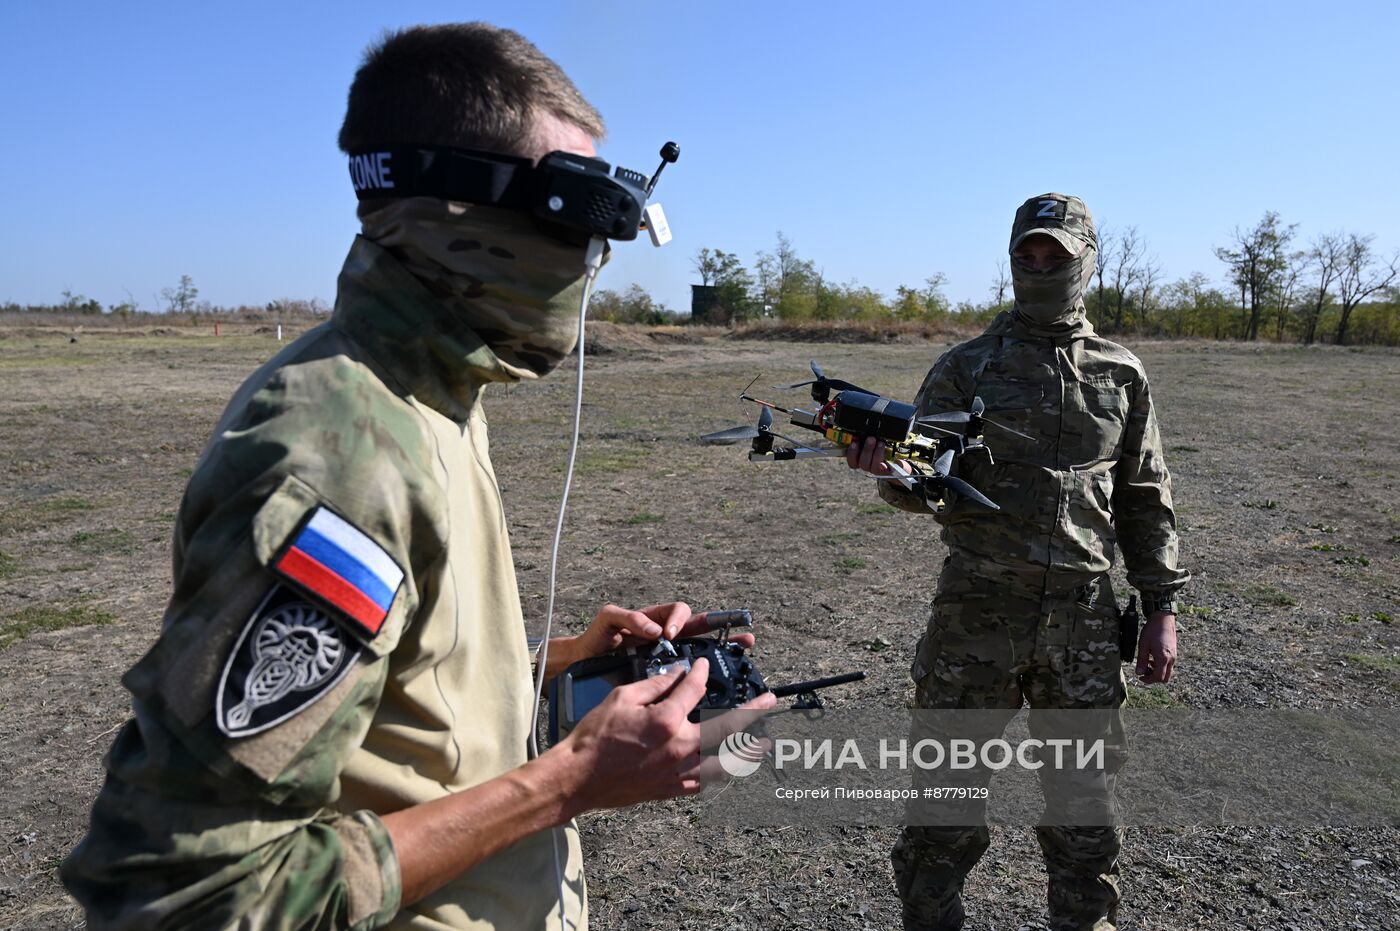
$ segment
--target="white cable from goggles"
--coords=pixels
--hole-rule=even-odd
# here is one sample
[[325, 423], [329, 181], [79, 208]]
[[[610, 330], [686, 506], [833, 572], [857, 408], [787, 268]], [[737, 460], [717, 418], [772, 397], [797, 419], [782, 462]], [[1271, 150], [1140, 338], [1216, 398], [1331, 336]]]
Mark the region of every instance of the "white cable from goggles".
[[[586, 314], [591, 300], [593, 289], [606, 247], [606, 239], [596, 236], [590, 239], [585, 257], [586, 273], [585, 285], [579, 308], [575, 405], [571, 442], [551, 553], [546, 621], [536, 663], [535, 692], [530, 727], [529, 751], [531, 759], [539, 757], [538, 736], [538, 718], [544, 684], [556, 590], [557, 564], [568, 500], [571, 488], [580, 434], [584, 371]], [[557, 882], [560, 928], [567, 931], [571, 926], [567, 918], [565, 906], [565, 879], [563, 867], [560, 861], [558, 828], [551, 828], [551, 845]]]

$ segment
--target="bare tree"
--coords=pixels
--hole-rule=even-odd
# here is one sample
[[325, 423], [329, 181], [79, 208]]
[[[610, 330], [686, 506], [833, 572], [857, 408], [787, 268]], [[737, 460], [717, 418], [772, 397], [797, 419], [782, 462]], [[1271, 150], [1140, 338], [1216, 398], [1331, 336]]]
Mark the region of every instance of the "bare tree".
[[994, 280], [989, 290], [994, 296], [995, 305], [1000, 306], [1005, 303], [1006, 294], [1011, 285], [1008, 270], [1007, 260], [1003, 258], [998, 260], [997, 267], [997, 276]]
[[1308, 255], [1310, 266], [1317, 274], [1312, 286], [1310, 301], [1303, 311], [1303, 342], [1309, 346], [1315, 341], [1321, 316], [1330, 297], [1330, 292], [1340, 272], [1345, 251], [1345, 234], [1338, 233], [1320, 235], [1311, 245]]
[[1098, 235], [1098, 248], [1096, 254], [1097, 297], [1096, 310], [1099, 319], [1098, 323], [1102, 324], [1106, 311], [1105, 297], [1106, 287], [1106, 270], [1113, 260], [1115, 245], [1115, 240], [1108, 227], [1100, 227]]
[[1272, 294], [1275, 303], [1276, 325], [1275, 340], [1281, 342], [1283, 338], [1285, 326], [1298, 284], [1308, 267], [1308, 254], [1304, 251], [1296, 251], [1281, 256], [1281, 267]]
[[1146, 246], [1140, 238], [1136, 227], [1131, 226], [1118, 236], [1111, 271], [1113, 277], [1112, 288], [1115, 294], [1114, 329], [1120, 332], [1123, 328], [1125, 304], [1128, 294], [1141, 275], [1141, 268]]
[[1147, 332], [1150, 328], [1150, 317], [1155, 296], [1155, 289], [1162, 279], [1163, 273], [1159, 260], [1155, 257], [1142, 259], [1137, 272], [1137, 279], [1139, 283], [1139, 313], [1142, 331]]
[[762, 311], [767, 314], [777, 302], [777, 283], [778, 277], [776, 260], [771, 253], [760, 251], [757, 255], [755, 262], [755, 272], [759, 301], [762, 306]]
[[1337, 345], [1345, 345], [1348, 325], [1352, 313], [1359, 304], [1372, 294], [1386, 288], [1400, 276], [1400, 253], [1393, 254], [1386, 265], [1381, 265], [1381, 259], [1372, 252], [1370, 245], [1374, 237], [1348, 234], [1344, 246], [1341, 265], [1337, 280], [1340, 317], [1335, 340]]

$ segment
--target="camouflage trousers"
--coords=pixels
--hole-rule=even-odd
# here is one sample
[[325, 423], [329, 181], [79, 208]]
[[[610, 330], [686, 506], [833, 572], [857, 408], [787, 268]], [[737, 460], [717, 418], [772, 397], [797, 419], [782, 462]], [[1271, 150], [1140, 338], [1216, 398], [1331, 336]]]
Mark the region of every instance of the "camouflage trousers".
[[[987, 740], [998, 737], [1022, 704], [1030, 704], [1030, 735], [1046, 732], [1055, 709], [1097, 709], [1104, 713], [1086, 716], [1106, 744], [1105, 767], [1090, 776], [1044, 767], [1037, 771], [1048, 808], [1036, 832], [1048, 872], [1048, 912], [1052, 931], [1113, 931], [1119, 895], [1118, 858], [1122, 837], [1113, 808], [1114, 782], [1127, 754], [1121, 715], [1126, 693], [1119, 658], [1117, 607], [1107, 574], [1068, 591], [1047, 592], [977, 575], [945, 562], [927, 631], [920, 643], [912, 669], [918, 709], [999, 709], [1005, 713], [957, 716], [960, 733], [942, 735]], [[893, 850], [892, 861], [907, 930], [960, 929], [963, 919], [961, 892], [965, 878], [989, 847], [984, 801], [971, 801], [936, 822], [906, 825]], [[1096, 815], [1080, 822], [1050, 808], [1068, 799], [1097, 800]], [[965, 777], [987, 784], [989, 773]], [[951, 718], [943, 715], [915, 715], [921, 720]], [[1088, 778], [1093, 785], [1071, 784]]]

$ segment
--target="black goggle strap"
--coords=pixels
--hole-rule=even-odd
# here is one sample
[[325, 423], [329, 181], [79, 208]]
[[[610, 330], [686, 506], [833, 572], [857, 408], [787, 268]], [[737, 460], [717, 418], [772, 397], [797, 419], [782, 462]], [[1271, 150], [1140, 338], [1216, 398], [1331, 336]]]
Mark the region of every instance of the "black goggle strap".
[[438, 146], [400, 146], [350, 153], [349, 172], [358, 199], [397, 198], [424, 196], [503, 208], [530, 209], [536, 184], [536, 170], [530, 159]]

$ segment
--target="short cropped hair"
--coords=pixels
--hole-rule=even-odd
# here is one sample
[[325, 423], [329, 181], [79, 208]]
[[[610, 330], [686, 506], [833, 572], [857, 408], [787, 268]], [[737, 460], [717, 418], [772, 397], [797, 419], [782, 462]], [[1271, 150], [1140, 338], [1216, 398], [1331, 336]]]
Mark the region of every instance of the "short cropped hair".
[[415, 27], [388, 32], [367, 49], [350, 89], [346, 115], [339, 134], [339, 148], [346, 153], [393, 145], [440, 145], [518, 155], [529, 153], [539, 115], [550, 114], [581, 129], [596, 141], [606, 134], [602, 118], [557, 64], [517, 32], [478, 22]]

